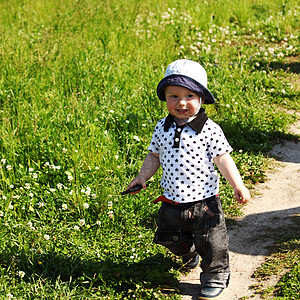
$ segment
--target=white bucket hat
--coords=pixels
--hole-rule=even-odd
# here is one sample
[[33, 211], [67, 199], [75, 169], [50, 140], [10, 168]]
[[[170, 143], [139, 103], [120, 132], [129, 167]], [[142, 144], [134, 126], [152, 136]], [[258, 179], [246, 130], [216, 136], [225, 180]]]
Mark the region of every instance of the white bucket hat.
[[163, 79], [159, 83], [157, 87], [157, 95], [160, 100], [165, 101], [165, 97], [164, 88], [167, 86], [182, 86], [189, 89], [205, 99], [205, 104], [212, 104], [216, 102], [213, 96], [207, 88], [207, 74], [204, 68], [198, 63], [194, 61], [185, 59], [180, 59], [171, 63], [167, 68]]

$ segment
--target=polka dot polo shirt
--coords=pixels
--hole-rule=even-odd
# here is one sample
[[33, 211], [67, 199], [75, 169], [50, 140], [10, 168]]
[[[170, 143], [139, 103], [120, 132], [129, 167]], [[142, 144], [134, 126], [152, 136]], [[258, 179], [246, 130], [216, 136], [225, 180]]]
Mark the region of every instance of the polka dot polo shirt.
[[231, 152], [232, 150], [220, 126], [207, 117], [202, 108], [201, 110], [202, 114], [201, 118], [206, 117], [200, 126], [196, 119], [187, 125], [178, 126], [171, 115], [157, 122], [148, 151], [159, 154], [160, 163], [163, 170], [163, 175], [161, 179], [161, 186], [164, 190], [164, 196], [171, 200], [180, 203], [185, 203], [197, 201], [210, 197], [219, 193], [219, 179], [213, 163], [213, 158], [227, 152]]

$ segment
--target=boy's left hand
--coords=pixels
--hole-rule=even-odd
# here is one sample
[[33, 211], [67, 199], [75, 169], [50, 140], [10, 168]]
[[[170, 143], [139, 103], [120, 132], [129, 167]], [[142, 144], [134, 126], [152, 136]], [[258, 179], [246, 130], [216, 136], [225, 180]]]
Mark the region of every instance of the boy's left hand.
[[247, 202], [251, 199], [251, 196], [249, 190], [243, 185], [238, 185], [234, 187], [234, 195], [238, 202], [243, 204]]

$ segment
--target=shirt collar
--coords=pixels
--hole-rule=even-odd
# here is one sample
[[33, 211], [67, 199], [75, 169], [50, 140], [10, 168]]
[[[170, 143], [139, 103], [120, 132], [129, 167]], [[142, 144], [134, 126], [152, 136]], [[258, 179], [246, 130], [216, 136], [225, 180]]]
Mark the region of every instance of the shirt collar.
[[[208, 118], [205, 112], [205, 108], [201, 108], [199, 112], [195, 118], [190, 122], [189, 122], [185, 124], [189, 126], [197, 132], [200, 133], [204, 125]], [[164, 131], [167, 132], [171, 126], [175, 121], [174, 117], [170, 114], [166, 117], [164, 125]]]

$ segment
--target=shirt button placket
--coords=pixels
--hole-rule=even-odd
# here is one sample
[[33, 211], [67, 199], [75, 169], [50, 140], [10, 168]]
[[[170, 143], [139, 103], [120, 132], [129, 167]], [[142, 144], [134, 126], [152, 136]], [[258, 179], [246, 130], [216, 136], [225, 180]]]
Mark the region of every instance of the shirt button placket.
[[183, 126], [177, 126], [175, 133], [174, 139], [174, 143], [173, 148], [179, 148], [180, 138], [182, 130], [185, 126], [186, 125], [181, 125]]

